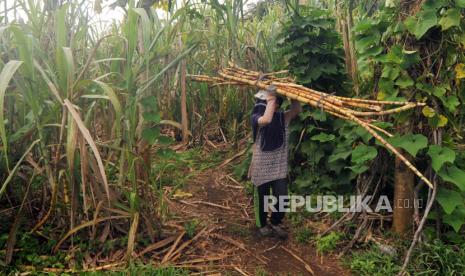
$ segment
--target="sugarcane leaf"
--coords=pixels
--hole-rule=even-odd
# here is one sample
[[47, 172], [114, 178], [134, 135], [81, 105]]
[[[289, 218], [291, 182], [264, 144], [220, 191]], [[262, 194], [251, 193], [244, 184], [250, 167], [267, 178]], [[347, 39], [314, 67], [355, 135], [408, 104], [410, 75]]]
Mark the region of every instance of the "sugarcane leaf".
[[150, 44], [150, 40], [151, 22], [147, 13], [145, 9], [141, 8], [134, 8], [133, 11], [139, 15], [141, 19], [140, 26], [141, 24], [142, 30], [142, 39], [144, 47], [144, 52], [145, 54], [149, 53], [148, 48], [149, 50]]
[[3, 145], [3, 149], [6, 160], [8, 167], [8, 159], [7, 154], [8, 144], [5, 125], [4, 118], [4, 104], [5, 94], [9, 83], [15, 73], [20, 66], [24, 62], [15, 60], [11, 60], [3, 67], [0, 76], [0, 137]]
[[441, 25], [442, 31], [445, 31], [451, 28], [451, 27], [460, 26], [460, 11], [457, 9], [451, 8], [450, 10], [449, 8], [439, 21], [439, 25]]
[[107, 84], [103, 82], [98, 80], [94, 80], [93, 82], [99, 86], [104, 92], [112, 104], [115, 111], [115, 122], [116, 136], [117, 138], [121, 138], [121, 124], [122, 116], [123, 116], [121, 104], [119, 99], [117, 95], [114, 91], [112, 87]]
[[353, 163], [358, 164], [362, 164], [366, 162], [367, 161], [374, 159], [377, 155], [377, 149], [374, 147], [368, 146], [363, 144], [359, 144], [352, 152], [352, 156], [351, 159]]
[[433, 169], [437, 172], [439, 172], [439, 171], [443, 165], [443, 164], [447, 162], [452, 163], [455, 161], [456, 156], [454, 151], [448, 148], [439, 146], [440, 145], [432, 145], [429, 147], [428, 154], [432, 160], [432, 165]]
[[100, 153], [89, 131], [86, 127], [79, 114], [76, 110], [73, 105], [68, 99], [64, 99], [64, 106], [68, 109], [69, 113], [73, 119], [76, 123], [82, 135], [89, 145], [92, 151], [97, 162], [99, 171], [102, 178], [105, 190], [107, 195], [107, 199], [110, 204], [111, 200], [111, 197], [109, 185], [104, 166]]
[[428, 141], [426, 137], [420, 134], [407, 134], [403, 136], [400, 136], [397, 135], [393, 137], [388, 139], [388, 143], [389, 141], [393, 146], [402, 148], [403, 149], [410, 153], [413, 157], [415, 157], [419, 150], [423, 149], [427, 147]]
[[23, 161], [34, 147], [35, 147], [36, 144], [40, 142], [40, 140], [38, 139], [31, 143], [27, 150], [25, 151], [14, 167], [11, 171], [8, 176], [3, 183], [0, 189], [0, 200], [2, 196], [2, 195], [5, 191], [9, 183], [13, 178]]
[[444, 181], [455, 184], [461, 191], [465, 192], [465, 171], [453, 165], [446, 165], [441, 168], [441, 169], [438, 174]]

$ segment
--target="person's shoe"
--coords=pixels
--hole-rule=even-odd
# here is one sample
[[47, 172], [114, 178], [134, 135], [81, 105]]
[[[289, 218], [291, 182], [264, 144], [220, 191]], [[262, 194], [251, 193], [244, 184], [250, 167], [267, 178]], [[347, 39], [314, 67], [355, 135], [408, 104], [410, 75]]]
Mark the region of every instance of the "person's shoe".
[[272, 231], [268, 225], [265, 226], [260, 228], [259, 227], [258, 231], [260, 235], [260, 236], [264, 237], [268, 237], [272, 235]]
[[281, 239], [287, 239], [288, 235], [288, 233], [278, 225], [275, 225], [271, 224], [270, 226], [274, 233]]

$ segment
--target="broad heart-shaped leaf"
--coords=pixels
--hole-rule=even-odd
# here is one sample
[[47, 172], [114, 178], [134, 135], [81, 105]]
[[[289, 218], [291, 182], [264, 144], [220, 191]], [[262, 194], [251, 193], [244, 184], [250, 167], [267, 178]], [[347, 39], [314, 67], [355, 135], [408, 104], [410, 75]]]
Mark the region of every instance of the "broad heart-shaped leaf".
[[437, 172], [440, 170], [444, 163], [448, 162], [453, 163], [455, 160], [456, 155], [454, 151], [448, 148], [439, 146], [440, 145], [432, 145], [429, 147], [428, 154], [432, 160], [432, 165], [433, 169]]
[[424, 106], [424, 108], [422, 110], [423, 115], [428, 118], [433, 118], [436, 113], [434, 109], [428, 106]]
[[413, 86], [414, 82], [409, 76], [405, 74], [398, 78], [395, 83], [396, 85], [403, 89]]
[[351, 156], [351, 152], [350, 148], [337, 147], [333, 154], [329, 156], [328, 161], [329, 163], [342, 159], [346, 159], [350, 154]]
[[159, 114], [151, 112], [144, 112], [143, 115], [144, 120], [156, 123], [159, 123], [161, 120], [161, 118]]
[[440, 24], [443, 31], [447, 30], [452, 27], [461, 25], [460, 24], [460, 11], [457, 9], [452, 8], [452, 9], [447, 10], [447, 11], [442, 17], [439, 21], [439, 26]]
[[462, 170], [453, 165], [444, 165], [438, 174], [444, 181], [452, 183], [456, 185], [461, 191], [465, 192], [465, 171]]
[[440, 188], [437, 194], [436, 198], [439, 203], [445, 212], [446, 214], [450, 214], [454, 211], [457, 206], [464, 206], [464, 200], [462, 196], [459, 192], [452, 190], [444, 188]]
[[401, 136], [397, 136], [397, 135], [393, 137], [388, 139], [388, 140], [393, 146], [402, 148], [403, 149], [410, 153], [413, 157], [415, 157], [418, 151], [426, 147], [427, 147], [428, 141], [426, 137], [420, 134], [406, 134], [408, 135]]
[[159, 136], [158, 139], [158, 143], [162, 145], [168, 145], [172, 143], [173, 141], [174, 140], [170, 137], [166, 136]]
[[353, 163], [358, 164], [362, 164], [366, 162], [367, 161], [374, 159], [377, 155], [377, 150], [375, 147], [367, 146], [363, 144], [360, 145], [359, 145], [352, 151], [352, 155], [351, 159]]
[[312, 137], [311, 136], [311, 140], [316, 141], [322, 142], [326, 142], [331, 141], [335, 139], [335, 136], [332, 134], [321, 133], [319, 134]]
[[455, 232], [459, 232], [462, 226], [465, 222], [465, 207], [461, 206], [462, 207], [457, 208], [450, 214], [445, 214], [443, 217], [443, 222], [453, 227], [455, 231]]
[[441, 114], [435, 114], [434, 116], [428, 119], [429, 124], [435, 128], [437, 128], [444, 127], [448, 122], [448, 118]]
[[313, 164], [317, 164], [324, 155], [324, 151], [315, 143], [311, 141], [303, 141], [302, 145], [301, 146], [301, 152], [305, 154], [308, 162], [312, 162]]
[[460, 104], [460, 102], [457, 96], [453, 95], [450, 96], [446, 98], [441, 98], [442, 101], [444, 106], [446, 107], [448, 111], [452, 112], [452, 113], [456, 111], [457, 108]]
[[155, 154], [158, 157], [165, 159], [171, 159], [175, 157], [176, 157], [176, 152], [173, 150], [172, 149], [163, 147], [163, 148], [158, 149]]
[[382, 74], [382, 78], [391, 79], [389, 80], [394, 80], [399, 76], [400, 72], [400, 68], [396, 66], [388, 65], [386, 65], [383, 69]]
[[408, 31], [414, 35], [417, 39], [421, 39], [425, 34], [429, 30], [433, 27], [437, 25], [437, 18], [435, 9], [429, 9], [419, 12], [417, 18], [412, 16], [407, 18], [404, 23]]
[[455, 5], [460, 8], [465, 8], [465, 0], [455, 0]]
[[142, 138], [146, 140], [151, 145], [155, 143], [158, 138], [160, 134], [160, 132], [158, 128], [147, 128], [142, 130]]
[[148, 96], [140, 100], [140, 102], [144, 107], [153, 111], [156, 111], [157, 109], [157, 102], [155, 96]]
[[459, 81], [461, 79], [465, 78], [465, 64], [461, 63], [458, 63], [455, 68], [454, 70], [456, 74], [456, 80]]
[[304, 44], [310, 41], [310, 38], [307, 36], [304, 36], [300, 37], [294, 40], [293, 43], [295, 46], [300, 47]]
[[367, 169], [368, 171], [368, 166], [361, 164], [356, 164], [356, 165], [348, 167], [346, 167], [353, 171], [357, 175], [362, 173], [366, 171]]

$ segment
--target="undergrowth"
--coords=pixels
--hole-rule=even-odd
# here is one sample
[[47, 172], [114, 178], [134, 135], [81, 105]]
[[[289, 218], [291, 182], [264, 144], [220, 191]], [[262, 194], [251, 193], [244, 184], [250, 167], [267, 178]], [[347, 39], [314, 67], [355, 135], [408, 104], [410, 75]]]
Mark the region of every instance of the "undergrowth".
[[[439, 240], [434, 240], [418, 246], [414, 253], [410, 264], [407, 269], [410, 275], [463, 275], [465, 268], [465, 251], [464, 244], [454, 244], [456, 245], [446, 244]], [[376, 276], [395, 275], [400, 271], [403, 260], [403, 255], [390, 256], [382, 252], [374, 246], [361, 251], [356, 251], [344, 260], [343, 264], [351, 270], [356, 275], [372, 275]], [[405, 252], [406, 247], [398, 251]]]

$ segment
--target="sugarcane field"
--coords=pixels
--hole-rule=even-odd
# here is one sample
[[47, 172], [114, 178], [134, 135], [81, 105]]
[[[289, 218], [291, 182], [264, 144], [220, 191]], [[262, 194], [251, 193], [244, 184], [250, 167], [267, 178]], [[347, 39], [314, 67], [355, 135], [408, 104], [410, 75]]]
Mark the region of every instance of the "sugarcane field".
[[0, 275], [244, 275], [319, 275], [405, 276], [410, 275], [465, 276], [465, 0], [9, 0], [0, 0]]

